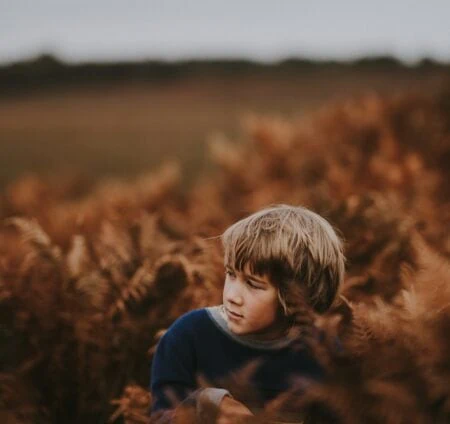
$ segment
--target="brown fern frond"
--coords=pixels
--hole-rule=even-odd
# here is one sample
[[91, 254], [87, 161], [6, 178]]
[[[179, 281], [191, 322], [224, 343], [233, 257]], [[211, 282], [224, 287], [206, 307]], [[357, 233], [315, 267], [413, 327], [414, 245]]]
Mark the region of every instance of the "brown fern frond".
[[86, 242], [85, 237], [81, 235], [74, 235], [72, 239], [72, 245], [66, 257], [66, 265], [68, 270], [71, 277], [76, 278], [81, 275], [85, 273], [89, 270], [91, 263], [89, 252]]
[[147, 266], [141, 266], [135, 273], [126, 285], [124, 285], [120, 293], [119, 298], [115, 301], [107, 315], [110, 316], [114, 316], [118, 313], [125, 313], [126, 310], [136, 310], [149, 296], [149, 292], [153, 282], [154, 276]]
[[82, 300], [83, 304], [102, 310], [104, 308], [111, 291], [110, 285], [106, 279], [97, 270], [82, 276], [75, 281], [74, 285], [76, 292]]
[[59, 247], [53, 245], [51, 239], [34, 218], [30, 219], [18, 217], [12, 217], [14, 218], [9, 218], [4, 221], [6, 225], [14, 225], [20, 232], [24, 241], [33, 247], [37, 252], [50, 259], [57, 262], [61, 259], [61, 251]]
[[99, 239], [99, 242], [103, 249], [108, 251], [117, 258], [118, 261], [122, 263], [129, 263], [134, 258], [135, 254], [133, 244], [129, 233], [125, 229], [121, 228], [117, 225], [114, 225], [110, 222], [106, 221], [102, 223]]
[[147, 412], [150, 406], [151, 400], [151, 396], [148, 391], [136, 385], [128, 385], [125, 389], [123, 395], [120, 399], [114, 399], [109, 402], [117, 407], [116, 411], [109, 417], [108, 422], [115, 422], [122, 415], [127, 424], [132, 424], [149, 423], [150, 419]]

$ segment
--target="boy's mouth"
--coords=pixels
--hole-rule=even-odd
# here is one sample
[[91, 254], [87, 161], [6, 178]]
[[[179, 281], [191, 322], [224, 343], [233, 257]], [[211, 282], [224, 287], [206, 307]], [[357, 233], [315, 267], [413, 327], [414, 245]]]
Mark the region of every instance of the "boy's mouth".
[[242, 315], [235, 313], [231, 311], [226, 308], [227, 313], [233, 317], [236, 318], [242, 318]]

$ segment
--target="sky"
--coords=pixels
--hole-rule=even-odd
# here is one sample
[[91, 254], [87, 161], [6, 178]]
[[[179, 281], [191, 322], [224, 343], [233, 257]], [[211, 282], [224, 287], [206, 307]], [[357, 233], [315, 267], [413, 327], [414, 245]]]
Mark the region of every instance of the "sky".
[[410, 64], [424, 57], [450, 63], [450, 0], [411, 1], [407, 0], [313, 0], [122, 0], [0, 0], [0, 63], [8, 63], [33, 57], [43, 53], [51, 53], [68, 62], [160, 59], [169, 61], [194, 58], [244, 58], [265, 62], [273, 62], [289, 57], [305, 57], [315, 59], [338, 59], [346, 60], [364, 56], [392, 55]]

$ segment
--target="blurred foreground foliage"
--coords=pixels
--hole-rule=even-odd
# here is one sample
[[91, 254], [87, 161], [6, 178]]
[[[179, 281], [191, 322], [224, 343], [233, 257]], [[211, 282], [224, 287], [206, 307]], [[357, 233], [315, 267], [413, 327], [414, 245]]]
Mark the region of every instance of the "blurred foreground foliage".
[[[188, 310], [220, 303], [223, 271], [220, 245], [215, 237], [236, 220], [268, 204], [278, 202], [305, 205], [327, 218], [345, 238], [348, 269], [340, 303], [327, 315], [318, 317], [315, 323], [326, 331], [328, 341], [339, 335], [345, 349], [338, 354], [332, 349], [317, 352], [332, 377], [327, 385], [313, 386], [306, 396], [298, 400], [285, 393], [277, 402], [297, 402], [313, 422], [368, 423], [425, 423], [450, 421], [450, 235], [447, 227], [450, 221], [450, 92], [444, 92], [437, 96], [363, 97], [333, 104], [295, 121], [266, 115], [246, 117], [239, 141], [218, 133], [210, 142], [210, 158], [217, 165], [214, 174], [200, 176], [189, 190], [181, 190], [182, 175], [176, 162], [163, 164], [160, 169], [130, 182], [110, 181], [87, 187], [78, 178], [49, 181], [30, 174], [9, 185], [1, 197], [0, 291], [1, 341], [0, 421], [13, 423], [148, 422], [147, 411], [152, 398], [147, 391], [150, 361], [158, 338], [177, 317]], [[249, 422], [266, 422], [270, 412]]]

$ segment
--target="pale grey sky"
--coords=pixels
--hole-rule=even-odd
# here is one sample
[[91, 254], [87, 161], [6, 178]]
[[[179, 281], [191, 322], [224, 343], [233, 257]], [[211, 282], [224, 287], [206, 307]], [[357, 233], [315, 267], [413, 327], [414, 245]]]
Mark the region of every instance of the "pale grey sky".
[[240, 57], [265, 61], [277, 60], [290, 56], [304, 56], [314, 58], [345, 59], [368, 55], [390, 54], [408, 62], [413, 62], [425, 56], [450, 63], [450, 0], [379, 0], [375, 1], [353, 0], [270, 0], [75, 0], [0, 0], [0, 62], [10, 62], [47, 52], [53, 53], [70, 62], [97, 60], [165, 59], [219, 57]]

